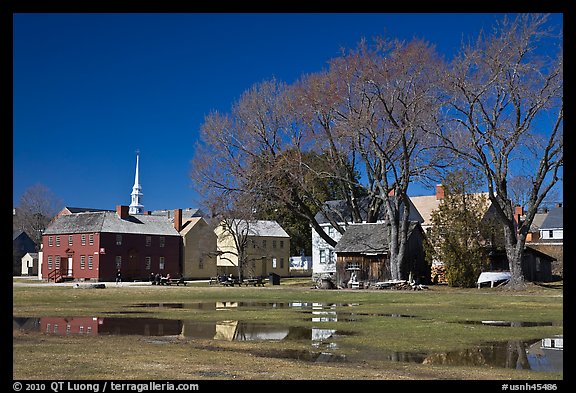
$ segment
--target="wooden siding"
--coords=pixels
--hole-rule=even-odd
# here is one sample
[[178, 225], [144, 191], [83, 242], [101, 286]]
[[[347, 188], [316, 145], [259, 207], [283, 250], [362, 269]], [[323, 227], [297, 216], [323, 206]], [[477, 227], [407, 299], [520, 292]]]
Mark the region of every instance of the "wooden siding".
[[[339, 253], [337, 256], [336, 267], [336, 271], [338, 279], [338, 285], [344, 286], [350, 279], [351, 274], [356, 271], [356, 281], [371, 282], [385, 281], [391, 279], [388, 257], [384, 254], [378, 255], [370, 255]], [[358, 266], [359, 270], [350, 270], [350, 266]]]

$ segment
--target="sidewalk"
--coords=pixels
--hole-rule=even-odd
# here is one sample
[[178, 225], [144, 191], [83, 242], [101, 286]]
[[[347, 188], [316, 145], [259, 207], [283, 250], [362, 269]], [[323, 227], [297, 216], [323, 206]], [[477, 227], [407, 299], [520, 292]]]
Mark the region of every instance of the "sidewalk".
[[[77, 285], [80, 287], [86, 287], [95, 284], [105, 284], [106, 287], [130, 287], [135, 286], [166, 287], [164, 286], [153, 286], [150, 281], [125, 281], [117, 285], [115, 281], [108, 282], [88, 281], [68, 281], [59, 283], [49, 282], [35, 278], [27, 277], [13, 277], [13, 286], [66, 286], [73, 287]], [[186, 282], [187, 284], [194, 283], [208, 283], [210, 280], [191, 280]]]

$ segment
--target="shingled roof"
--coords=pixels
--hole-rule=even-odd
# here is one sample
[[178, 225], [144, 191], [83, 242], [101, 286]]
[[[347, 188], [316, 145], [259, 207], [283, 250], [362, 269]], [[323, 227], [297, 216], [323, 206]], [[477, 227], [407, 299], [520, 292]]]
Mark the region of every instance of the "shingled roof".
[[132, 215], [122, 220], [116, 212], [108, 211], [100, 211], [98, 212], [85, 212], [63, 215], [49, 225], [44, 232], [44, 235], [50, 235], [67, 234], [96, 232], [111, 233], [121, 233], [144, 234], [149, 235], [180, 236], [169, 219], [163, 216], [141, 215]]
[[546, 217], [543, 221], [540, 226], [540, 230], [563, 229], [563, 207], [557, 207], [550, 210]]
[[248, 230], [248, 236], [263, 237], [275, 237], [288, 238], [290, 237], [284, 229], [280, 225], [277, 221], [265, 220], [243, 220], [235, 219], [228, 223], [235, 231], [244, 231]]
[[[365, 223], [361, 224], [350, 224], [335, 247], [335, 251], [339, 253], [381, 254], [387, 253], [389, 249], [389, 244], [387, 224], [381, 223]], [[412, 221], [409, 226], [408, 237], [419, 223]]]
[[[331, 200], [325, 202], [325, 206], [329, 212], [328, 214], [337, 222], [344, 222], [349, 223], [353, 222], [351, 210], [345, 200]], [[363, 221], [366, 221], [368, 209], [368, 198], [360, 198], [358, 202], [361, 217]], [[423, 222], [424, 220], [412, 202], [410, 202], [411, 204], [409, 221], [414, 221]], [[320, 224], [331, 223], [324, 212], [320, 211], [315, 216], [316, 221]], [[379, 210], [378, 221], [385, 221], [385, 212], [383, 207]], [[394, 195], [388, 198], [395, 198]]]

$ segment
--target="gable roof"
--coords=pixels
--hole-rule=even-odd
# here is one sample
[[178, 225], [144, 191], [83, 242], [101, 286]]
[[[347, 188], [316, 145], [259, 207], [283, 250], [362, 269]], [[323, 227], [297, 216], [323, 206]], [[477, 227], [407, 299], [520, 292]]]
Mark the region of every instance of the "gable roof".
[[105, 209], [86, 208], [74, 207], [66, 207], [62, 210], [66, 209], [69, 213], [92, 212], [109, 211], [113, 211], [115, 210]]
[[548, 214], [548, 212], [544, 212], [546, 213], [536, 213], [532, 222], [530, 229], [531, 232], [535, 232], [539, 230], [542, 224], [546, 218]]
[[431, 195], [427, 196], [421, 196], [409, 197], [412, 203], [418, 211], [423, 219], [422, 225], [426, 226], [431, 224], [431, 216], [433, 211], [438, 209], [438, 208], [442, 199], [438, 199], [436, 195]]
[[44, 235], [66, 234], [96, 232], [111, 233], [124, 233], [171, 236], [172, 235], [179, 236], [179, 234], [173, 226], [169, 219], [163, 216], [141, 215], [133, 215], [129, 216], [125, 219], [121, 219], [115, 212], [109, 211], [101, 211], [97, 212], [88, 212], [74, 213], [62, 216], [57, 220], [51, 223], [44, 232]]
[[[351, 253], [374, 254], [380, 254], [387, 253], [389, 249], [389, 244], [387, 224], [383, 223], [363, 223], [361, 224], [350, 224], [336, 245], [335, 250], [338, 253]], [[413, 221], [409, 224], [408, 237], [420, 223]]]
[[563, 207], [558, 207], [551, 209], [548, 213], [546, 217], [540, 226], [540, 230], [563, 229]]
[[32, 241], [32, 240], [28, 234], [23, 230], [14, 230], [13, 233], [13, 241], [19, 238], [20, 237], [22, 237], [22, 240], [28, 240]]
[[285, 230], [281, 227], [279, 223], [275, 221], [265, 220], [245, 220], [233, 219], [230, 224], [233, 229], [240, 231], [248, 230], [248, 236], [263, 237], [277, 237], [288, 238], [290, 237]]
[[[205, 216], [201, 210], [197, 208], [187, 208], [185, 209], [181, 209], [182, 217], [183, 219], [190, 218], [201, 217]], [[158, 216], [164, 216], [170, 218], [173, 222], [174, 216], [174, 210], [169, 210], [163, 209], [165, 210], [155, 210], [150, 212], [151, 215]]]
[[181, 231], [180, 232], [181, 235], [186, 235], [193, 228], [197, 226], [199, 227], [202, 226], [209, 227], [209, 225], [207, 221], [202, 217], [194, 217], [186, 219], [183, 223]]
[[[436, 211], [439, 207], [442, 202], [443, 198], [438, 198], [437, 195], [432, 195], [428, 196], [418, 196], [410, 197], [411, 202], [416, 208], [419, 212], [423, 219], [422, 225], [425, 226], [431, 225], [431, 220], [432, 212]], [[490, 209], [492, 204], [489, 199], [489, 194], [486, 192], [479, 193], [473, 193], [469, 195], [484, 197], [487, 202], [488, 202], [486, 206], [486, 214], [489, 210], [490, 212], [494, 209]]]
[[[329, 200], [324, 203], [329, 212], [328, 214], [337, 222], [342, 222], [353, 223], [352, 212], [345, 200]], [[361, 218], [365, 222], [368, 214], [368, 206], [369, 198], [365, 197], [366, 198], [359, 198], [358, 202]], [[411, 205], [409, 219], [411, 221], [423, 222], [423, 219], [419, 212], [410, 200]], [[331, 223], [324, 212], [320, 211], [315, 216], [316, 221], [320, 224]], [[384, 208], [381, 208], [379, 212], [377, 220], [381, 222], [385, 220], [385, 215]], [[395, 198], [394, 195], [388, 198]]]

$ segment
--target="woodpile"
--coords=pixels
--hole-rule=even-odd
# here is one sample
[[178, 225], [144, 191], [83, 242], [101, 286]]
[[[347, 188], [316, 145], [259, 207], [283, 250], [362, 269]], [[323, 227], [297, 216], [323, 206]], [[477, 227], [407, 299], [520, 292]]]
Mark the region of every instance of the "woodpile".
[[446, 284], [448, 283], [446, 275], [446, 271], [444, 265], [442, 264], [432, 264], [431, 269], [431, 278], [433, 283], [438, 284]]
[[378, 282], [372, 285], [371, 288], [380, 289], [406, 290], [419, 290], [428, 289], [428, 287], [424, 285], [420, 284], [416, 284], [415, 282], [411, 282], [404, 280], [390, 280], [383, 282]]

